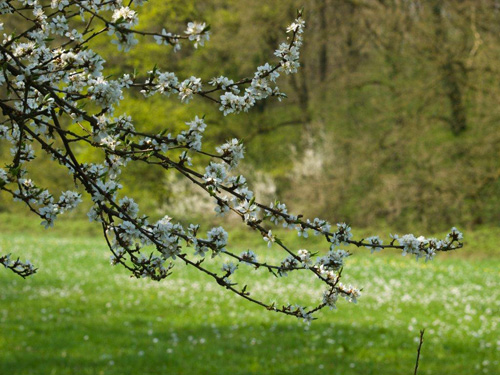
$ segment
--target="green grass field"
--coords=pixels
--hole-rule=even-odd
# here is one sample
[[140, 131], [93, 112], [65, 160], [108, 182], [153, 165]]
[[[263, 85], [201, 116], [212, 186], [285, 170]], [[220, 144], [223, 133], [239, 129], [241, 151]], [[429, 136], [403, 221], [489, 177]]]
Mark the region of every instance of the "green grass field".
[[[371, 255], [363, 250], [355, 250], [344, 271], [344, 281], [363, 288], [363, 294], [357, 305], [339, 301], [337, 310], [326, 310], [309, 326], [296, 319], [263, 310], [227, 292], [203, 275], [178, 263], [171, 277], [160, 283], [130, 278], [124, 270], [108, 265], [109, 254], [101, 237], [81, 227], [82, 236], [77, 236], [78, 228], [48, 231], [42, 236], [40, 230], [27, 231], [11, 217], [3, 215], [0, 230], [1, 253], [12, 252], [36, 264], [40, 269], [34, 277], [24, 280], [7, 271], [0, 271], [0, 374], [281, 374], [413, 374], [419, 329], [426, 329], [419, 374], [498, 374], [500, 367], [500, 290], [498, 230], [484, 230], [486, 241], [480, 231], [466, 234], [467, 238], [483, 238], [481, 249], [471, 243], [459, 253], [438, 257], [430, 264], [394, 255]], [[296, 297], [305, 303], [319, 299], [322, 291], [306, 275], [270, 281], [268, 274], [247, 269], [244, 276], [253, 280], [253, 292], [284, 303]], [[231, 237], [236, 246], [247, 247], [246, 234], [236, 233]]]

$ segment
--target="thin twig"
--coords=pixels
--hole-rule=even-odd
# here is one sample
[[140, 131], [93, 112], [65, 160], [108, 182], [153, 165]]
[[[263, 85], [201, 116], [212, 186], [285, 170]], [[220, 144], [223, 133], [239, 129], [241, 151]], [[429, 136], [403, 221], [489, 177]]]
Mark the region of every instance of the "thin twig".
[[414, 375], [418, 375], [417, 374], [419, 363], [421, 348], [423, 344], [423, 338], [425, 330], [426, 329], [422, 329], [421, 331], [420, 329], [420, 336], [418, 349], [417, 354], [416, 362], [415, 366]]

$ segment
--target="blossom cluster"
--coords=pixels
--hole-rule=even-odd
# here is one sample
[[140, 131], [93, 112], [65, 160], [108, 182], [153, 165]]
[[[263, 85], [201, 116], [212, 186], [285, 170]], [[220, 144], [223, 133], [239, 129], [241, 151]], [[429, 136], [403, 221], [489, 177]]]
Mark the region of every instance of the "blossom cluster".
[[33, 275], [37, 270], [31, 263], [29, 260], [23, 262], [18, 259], [11, 259], [11, 254], [7, 254], [0, 257], [0, 263], [6, 268], [11, 270], [15, 273], [24, 278]]
[[[197, 96], [213, 101], [225, 115], [249, 110], [256, 102], [271, 97], [284, 98], [277, 84], [279, 76], [295, 73], [299, 67], [299, 58], [305, 24], [301, 12], [287, 29], [287, 40], [279, 45], [274, 54], [275, 62], [258, 65], [252, 78], [231, 79], [222, 75], [206, 82], [194, 75], [183, 78], [174, 73], [151, 68], [146, 74], [126, 74], [113, 78], [106, 74], [104, 59], [87, 45], [89, 40], [109, 34], [119, 50], [126, 52], [138, 44], [140, 38], [149, 38], [176, 51], [182, 42], [191, 43], [196, 49], [209, 40], [209, 26], [201, 22], [189, 22], [184, 33], [138, 31], [140, 1], [85, 1], [53, 0], [49, 8], [37, 0], [0, 2], [0, 15], [12, 18], [11, 25], [31, 12], [32, 22], [24, 31], [7, 30], [0, 44], [2, 98], [0, 104], [4, 117], [0, 122], [0, 141], [10, 144], [11, 163], [0, 168], [0, 190], [23, 202], [40, 218], [45, 227], [53, 226], [57, 216], [78, 206], [85, 194], [93, 204], [87, 218], [102, 225], [105, 238], [111, 252], [110, 263], [127, 268], [134, 277], [161, 280], [170, 275], [176, 262], [182, 262], [212, 277], [216, 283], [247, 300], [275, 311], [310, 321], [314, 313], [327, 306], [334, 308], [340, 296], [353, 303], [361, 295], [358, 288], [343, 285], [340, 281], [345, 262], [350, 253], [337, 247], [352, 245], [377, 251], [391, 247], [429, 260], [439, 251], [449, 251], [461, 247], [462, 234], [454, 228], [443, 241], [410, 235], [395, 236], [388, 246], [377, 236], [355, 241], [349, 224], [339, 223], [334, 226], [320, 217], [310, 220], [289, 212], [285, 203], [276, 200], [267, 205], [258, 201], [244, 176], [235, 172], [244, 155], [245, 149], [241, 140], [231, 138], [210, 152], [203, 148], [203, 138], [207, 125], [202, 116], [185, 122], [186, 128], [177, 133], [164, 130], [154, 135], [126, 114], [115, 115], [126, 90], [136, 90], [147, 97], [154, 95], [175, 96], [185, 104]], [[210, 228], [204, 236], [198, 224], [181, 224], [168, 215], [152, 223], [134, 199], [123, 194], [122, 169], [132, 163], [143, 163], [179, 174], [206, 192], [213, 199], [215, 215], [234, 214], [262, 238], [273, 251], [282, 250], [283, 260], [270, 264], [262, 260], [250, 249], [236, 254], [231, 251], [228, 234], [223, 227]], [[253, 296], [235, 281], [241, 264], [280, 277], [305, 271], [323, 283], [326, 288], [316, 307], [308, 308], [298, 305], [278, 305]], [[46, 153], [57, 163], [66, 168], [79, 188], [61, 193], [57, 198], [30, 178], [27, 165], [37, 157], [35, 150]], [[323, 250], [291, 249], [277, 237], [275, 226], [297, 231], [298, 236], [308, 238], [310, 233], [324, 237], [327, 254], [315, 256]], [[36, 271], [32, 265], [2, 256], [0, 263], [24, 277]], [[79, 145], [96, 150], [103, 159], [89, 163], [82, 161], [78, 151]], [[223, 264], [215, 271], [204, 263], [219, 261]]]

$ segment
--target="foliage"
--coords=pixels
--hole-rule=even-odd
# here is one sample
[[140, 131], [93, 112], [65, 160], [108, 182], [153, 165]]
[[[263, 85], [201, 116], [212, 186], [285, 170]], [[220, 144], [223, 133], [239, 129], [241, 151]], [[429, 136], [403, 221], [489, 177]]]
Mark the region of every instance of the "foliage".
[[[203, 49], [183, 49], [175, 54], [168, 54], [152, 40], [141, 40], [141, 46], [125, 54], [118, 52], [109, 39], [95, 40], [93, 46], [108, 61], [107, 73], [122, 74], [149, 67], [153, 60], [161, 69], [189, 76], [194, 70], [206, 81], [219, 73], [232, 78], [251, 75], [253, 67], [268, 59], [280, 39], [279, 25], [287, 23], [298, 7], [305, 6], [308, 24], [301, 71], [279, 82], [289, 100], [261, 102], [253, 111], [238, 117], [223, 116], [209, 103], [195, 99], [186, 106], [163, 98], [142, 99], [140, 94], [127, 92], [120, 109], [153, 131], [161, 131], [163, 119], [169, 118], [169, 129], [181, 130], [183, 122], [197, 114], [205, 114], [209, 126], [204, 136], [207, 147], [214, 147], [229, 138], [243, 139], [247, 149], [244, 170], [252, 187], [252, 170], [264, 171], [276, 187], [273, 199], [286, 198], [292, 210], [311, 216], [319, 215], [331, 221], [347, 221], [356, 226], [383, 226], [387, 223], [399, 231], [411, 227], [436, 231], [458, 224], [470, 228], [482, 224], [497, 225], [499, 214], [500, 184], [497, 157], [500, 148], [497, 127], [499, 74], [495, 61], [499, 59], [498, 36], [499, 15], [495, 1], [365, 1], [311, 0], [304, 2], [290, 0], [254, 1], [211, 0], [202, 2], [147, 2], [141, 10], [139, 29], [161, 31], [162, 23], [179, 30], [192, 20], [202, 19], [212, 26], [211, 42]], [[143, 208], [157, 217], [166, 209], [177, 214], [171, 190], [178, 190], [176, 180], [161, 172], [135, 165], [127, 168], [123, 184], [126, 193], [134, 196]], [[44, 186], [53, 189], [65, 186], [64, 171], [49, 167], [50, 160], [39, 154], [31, 175]], [[467, 126], [456, 134], [452, 130], [455, 118], [465, 117], [453, 114], [452, 99], [461, 97]], [[457, 94], [448, 90], [446, 63], [451, 61]], [[19, 210], [0, 195], [0, 210]], [[0, 145], [0, 160], [7, 160], [6, 150]], [[313, 209], [308, 203], [313, 196], [320, 206]], [[148, 116], [152, 107], [159, 116]], [[317, 166], [311, 170], [306, 167], [313, 163]]]

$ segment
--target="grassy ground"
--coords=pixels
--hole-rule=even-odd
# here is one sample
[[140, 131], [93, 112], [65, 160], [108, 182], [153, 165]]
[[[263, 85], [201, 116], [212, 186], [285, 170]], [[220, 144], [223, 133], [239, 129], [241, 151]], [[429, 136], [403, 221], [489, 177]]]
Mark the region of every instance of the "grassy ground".
[[[439, 256], [430, 264], [399, 256], [369, 255], [360, 250], [349, 259], [343, 280], [363, 288], [363, 295], [357, 305], [340, 302], [338, 310], [326, 311], [309, 327], [294, 319], [263, 310], [229, 294], [204, 276], [179, 264], [170, 278], [160, 283], [132, 279], [122, 270], [108, 265], [108, 253], [101, 237], [85, 225], [66, 226], [41, 236], [39, 230], [25, 231], [19, 219], [3, 215], [0, 230], [1, 253], [12, 252], [37, 264], [40, 273], [25, 281], [6, 271], [0, 272], [0, 374], [329, 374], [412, 374], [417, 346], [418, 329], [427, 328], [419, 374], [459, 374], [498, 373], [500, 348], [499, 332], [500, 314], [500, 258], [495, 239], [499, 229], [485, 229], [467, 234], [468, 238], [484, 239], [479, 246], [471, 244], [460, 253], [449, 256]], [[317, 300], [321, 293], [306, 276], [272, 280], [264, 273], [247, 270], [243, 277], [252, 277], [255, 286], [252, 292], [285, 302], [297, 298], [303, 302]], [[254, 245], [243, 233], [235, 233], [230, 237], [237, 246]]]

